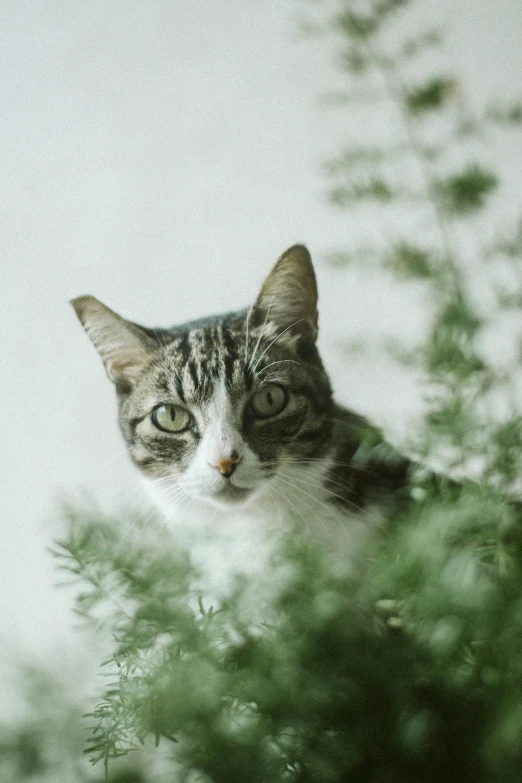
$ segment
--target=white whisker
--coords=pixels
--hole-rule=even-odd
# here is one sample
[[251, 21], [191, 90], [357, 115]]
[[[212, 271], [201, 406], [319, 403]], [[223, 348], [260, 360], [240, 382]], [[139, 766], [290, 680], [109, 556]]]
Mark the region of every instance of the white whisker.
[[277, 486], [277, 481], [281, 479], [281, 477], [277, 475], [272, 483], [272, 488], [280, 494], [286, 502], [290, 504], [294, 510], [298, 513], [302, 520], [311, 538], [312, 536], [312, 532], [309, 526], [308, 522], [304, 516], [290, 498], [288, 492], [284, 493], [284, 488]]
[[249, 333], [249, 322], [251, 314], [253, 308], [253, 304], [247, 311], [246, 319], [245, 323], [246, 327], [245, 350], [244, 359], [245, 366], [249, 365], [248, 364], [248, 355]]
[[377, 471], [373, 471], [369, 469], [352, 462], [346, 461], [333, 460], [328, 457], [310, 458], [299, 458], [289, 460], [294, 464], [314, 464], [322, 462], [326, 459], [329, 465], [333, 466], [346, 467], [378, 477], [381, 475]]
[[145, 498], [140, 510], [135, 514], [133, 516], [132, 522], [128, 525], [125, 531], [126, 538], [130, 537], [131, 534], [138, 525], [143, 528], [151, 522], [164, 532], [165, 528], [160, 521], [158, 511], [151, 499]]
[[259, 371], [258, 375], [274, 365], [285, 362], [292, 363], [299, 365], [301, 363], [294, 360], [286, 359], [282, 359], [284, 360], [279, 360], [271, 363], [262, 368]]
[[[344, 497], [332, 491], [327, 489], [322, 483], [316, 481], [312, 481], [309, 476], [304, 477], [297, 472], [297, 469], [289, 475], [285, 472], [289, 470], [292, 470], [290, 466], [287, 466], [286, 470], [281, 472], [282, 474], [287, 476], [287, 478], [300, 482], [308, 486], [312, 486], [320, 489], [332, 496], [343, 501], [343, 502], [347, 502]], [[341, 486], [343, 486], [339, 482], [335, 482]]]
[[[294, 488], [311, 498], [328, 510], [331, 515], [335, 517], [335, 512], [325, 501], [306, 491], [305, 489], [294, 484]], [[377, 520], [363, 508], [352, 502], [344, 498], [343, 499], [344, 502], [351, 507], [368, 518], [372, 523], [377, 524]], [[307, 478], [306, 483], [319, 488], [324, 489], [325, 492], [330, 492], [320, 484], [311, 484]], [[287, 476], [286, 479], [288, 483], [292, 483], [295, 478]], [[336, 497], [342, 497], [337, 495], [336, 495]], [[329, 494], [335, 494], [334, 492]]]
[[284, 526], [283, 520], [282, 511], [275, 498], [272, 493], [273, 487], [274, 486], [270, 485], [267, 493], [269, 501], [272, 501], [275, 509], [278, 513], [278, 525], [277, 530], [283, 530]]
[[255, 346], [249, 363], [247, 368], [249, 375], [252, 371], [252, 365], [254, 360], [261, 340], [265, 329], [274, 297], [272, 295], [265, 317], [264, 321]]
[[[353, 489], [349, 485], [348, 481], [344, 482], [332, 479], [330, 475], [326, 473], [325, 480], [328, 483], [335, 484], [343, 489], [355, 494]], [[300, 475], [302, 475], [298, 468], [302, 461], [296, 462], [297, 461], [289, 459], [287, 460], [282, 459], [280, 464], [288, 469], [292, 469]], [[304, 468], [308, 467], [310, 465], [305, 465]], [[306, 479], [308, 482], [308, 477]]]
[[257, 367], [264, 356], [273, 344], [284, 334], [295, 325], [304, 320], [301, 318], [291, 324], [279, 333], [276, 338], [273, 339], [265, 349], [257, 361], [252, 370], [255, 373]]
[[179, 482], [179, 477], [175, 475], [170, 475], [156, 478], [152, 477], [153, 478], [148, 478], [148, 481], [153, 484], [158, 484], [167, 482], [171, 481], [172, 482]]

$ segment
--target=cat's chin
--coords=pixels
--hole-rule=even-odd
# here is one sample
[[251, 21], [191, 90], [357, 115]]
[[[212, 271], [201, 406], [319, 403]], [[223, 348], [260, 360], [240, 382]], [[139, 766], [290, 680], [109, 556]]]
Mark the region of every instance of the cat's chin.
[[232, 508], [236, 509], [248, 505], [256, 493], [253, 488], [245, 488], [236, 486], [229, 483], [223, 487], [220, 491], [213, 495], [204, 499], [213, 506], [222, 509], [228, 509]]

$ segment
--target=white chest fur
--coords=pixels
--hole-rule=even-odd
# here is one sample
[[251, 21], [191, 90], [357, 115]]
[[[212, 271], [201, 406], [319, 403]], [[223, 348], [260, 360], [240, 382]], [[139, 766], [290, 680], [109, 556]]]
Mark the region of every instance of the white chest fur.
[[294, 465], [280, 470], [267, 484], [266, 489], [248, 505], [239, 508], [221, 509], [196, 501], [176, 507], [164, 503], [154, 484], [147, 483], [147, 487], [163, 514], [165, 522], [172, 534], [175, 545], [188, 553], [193, 566], [199, 576], [195, 585], [202, 593], [218, 600], [226, 595], [238, 575], [250, 576], [256, 581], [270, 570], [271, 559], [283, 536], [289, 534], [307, 537], [356, 568], [367, 540], [383, 520], [377, 510], [348, 509], [332, 502], [335, 498], [331, 489], [325, 489], [323, 479], [330, 460], [326, 459], [309, 465]]

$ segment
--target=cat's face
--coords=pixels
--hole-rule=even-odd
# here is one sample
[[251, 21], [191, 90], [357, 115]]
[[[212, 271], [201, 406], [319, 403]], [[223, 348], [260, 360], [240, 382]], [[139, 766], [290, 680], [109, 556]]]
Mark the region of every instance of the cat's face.
[[191, 499], [227, 509], [247, 504], [264, 493], [285, 466], [321, 457], [327, 450], [331, 429], [331, 389], [315, 346], [317, 327], [317, 296], [315, 278], [308, 252], [301, 245], [288, 250], [271, 270], [251, 310], [202, 320], [169, 329], [148, 329], [124, 320], [90, 296], [72, 301], [78, 315], [104, 361], [108, 374], [117, 387], [120, 425], [132, 460], [160, 491], [166, 504], [174, 508]]

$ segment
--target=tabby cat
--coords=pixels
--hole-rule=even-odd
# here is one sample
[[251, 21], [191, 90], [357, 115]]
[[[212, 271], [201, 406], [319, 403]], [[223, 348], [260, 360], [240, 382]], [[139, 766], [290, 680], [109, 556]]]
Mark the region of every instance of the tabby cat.
[[[276, 530], [299, 529], [318, 538], [331, 548], [354, 553], [363, 539], [397, 510], [405, 494], [410, 463], [395, 451], [365, 419], [334, 404], [330, 383], [316, 346], [318, 326], [316, 281], [310, 255], [302, 244], [288, 248], [268, 274], [251, 309], [203, 319], [170, 328], [147, 328], [125, 320], [90, 295], [72, 300], [75, 311], [104, 362], [108, 376], [115, 385], [119, 408], [119, 422], [131, 459], [144, 476], [173, 531], [185, 530], [180, 520], [191, 519], [189, 538], [193, 543], [204, 529], [206, 537], [225, 531], [225, 547], [212, 549], [218, 560], [233, 558], [234, 547], [239, 553], [235, 560], [247, 570], [261, 559], [259, 545], [263, 532], [271, 538]], [[245, 546], [235, 547], [245, 530], [249, 530]]]

